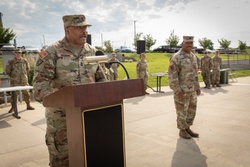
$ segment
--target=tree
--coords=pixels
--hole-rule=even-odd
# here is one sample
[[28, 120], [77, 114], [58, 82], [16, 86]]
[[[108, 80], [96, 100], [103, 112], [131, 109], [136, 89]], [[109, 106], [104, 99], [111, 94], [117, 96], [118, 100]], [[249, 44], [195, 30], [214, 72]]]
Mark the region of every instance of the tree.
[[105, 49], [103, 47], [99, 46], [95, 46], [96, 49], [100, 51], [105, 52]]
[[246, 42], [240, 41], [239, 39], [239, 46], [238, 47], [241, 52], [246, 52], [247, 46]]
[[179, 37], [176, 35], [174, 35], [174, 29], [170, 34], [169, 38], [166, 39], [166, 41], [167, 45], [168, 45], [172, 48], [177, 46], [179, 42]]
[[106, 48], [105, 52], [109, 53], [113, 52], [113, 50], [110, 40], [106, 41], [104, 41], [104, 45]]
[[218, 40], [218, 44], [219, 43], [221, 48], [226, 49], [228, 49], [231, 43], [232, 42], [222, 38], [221, 40]]
[[213, 50], [213, 42], [209, 39], [207, 39], [206, 37], [198, 40], [200, 46], [201, 46], [205, 49], [209, 49]]
[[147, 35], [146, 35], [143, 37], [145, 41], [145, 46], [147, 51], [148, 50], [149, 51], [152, 46], [155, 45], [156, 41], [157, 40], [153, 39], [151, 35], [149, 34]]
[[10, 42], [16, 35], [13, 31], [13, 30], [8, 29], [10, 28], [5, 28], [1, 26], [0, 27], [0, 48], [5, 44]]
[[136, 50], [137, 46], [137, 41], [141, 39], [142, 33], [137, 33], [135, 37], [134, 36], [134, 41], [133, 46], [134, 44]]
[[16, 35], [13, 31], [14, 30], [10, 30], [9, 28], [4, 28], [3, 25], [2, 20], [2, 16], [3, 16], [1, 12], [0, 13], [0, 48], [5, 44], [10, 42]]

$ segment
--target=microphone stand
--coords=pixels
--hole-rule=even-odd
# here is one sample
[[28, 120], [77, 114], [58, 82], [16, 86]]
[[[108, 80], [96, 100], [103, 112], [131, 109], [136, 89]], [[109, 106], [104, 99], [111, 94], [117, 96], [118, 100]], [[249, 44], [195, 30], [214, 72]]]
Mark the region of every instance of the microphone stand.
[[99, 62], [97, 62], [98, 66], [100, 69], [106, 81], [108, 81], [108, 80], [104, 71], [102, 67]]
[[[129, 79], [130, 79], [128, 72], [123, 64], [119, 62], [108, 62], [110, 63], [105, 63], [105, 65], [108, 69], [112, 67], [110, 66], [115, 63], [116, 63], [122, 66], [126, 74], [128, 80]], [[107, 64], [108, 64], [108, 65], [107, 66]]]

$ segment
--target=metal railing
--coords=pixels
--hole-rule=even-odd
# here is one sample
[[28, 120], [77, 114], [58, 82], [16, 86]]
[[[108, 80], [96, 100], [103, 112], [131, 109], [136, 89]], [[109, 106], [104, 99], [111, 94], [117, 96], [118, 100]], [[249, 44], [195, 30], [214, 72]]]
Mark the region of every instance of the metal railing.
[[229, 68], [233, 70], [239, 70], [246, 69], [250, 69], [250, 54], [224, 54], [226, 55], [221, 55], [222, 59], [223, 57], [222, 68]]

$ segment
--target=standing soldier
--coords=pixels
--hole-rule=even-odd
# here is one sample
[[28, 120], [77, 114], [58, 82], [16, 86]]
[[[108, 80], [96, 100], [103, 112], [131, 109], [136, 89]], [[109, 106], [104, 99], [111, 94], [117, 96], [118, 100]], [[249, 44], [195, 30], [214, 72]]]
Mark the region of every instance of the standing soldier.
[[179, 132], [179, 136], [185, 139], [189, 139], [192, 137], [199, 137], [199, 134], [192, 131], [190, 127], [193, 123], [196, 114], [197, 104], [197, 95], [200, 95], [200, 87], [198, 79], [197, 67], [198, 67], [197, 61], [197, 57], [191, 53], [193, 46], [193, 36], [183, 36], [182, 48], [175, 54], [173, 56], [170, 62], [168, 70], [169, 83], [170, 87], [174, 92], [174, 100], [177, 116], [177, 127], [180, 131]]
[[[49, 46], [45, 50], [40, 52], [36, 65], [34, 81], [35, 99], [42, 102], [45, 97], [62, 88], [67, 86], [78, 85], [86, 83], [91, 83], [104, 81], [102, 73], [97, 64], [84, 64], [82, 61], [85, 56], [91, 56], [95, 55], [96, 49], [86, 42], [88, 33], [87, 28], [90, 24], [86, 22], [86, 19], [84, 15], [65, 15], [63, 17], [65, 37]], [[69, 167], [68, 150], [66, 116], [66, 110], [62, 108], [47, 107], [46, 110], [46, 121], [47, 125], [46, 134], [46, 144], [48, 148], [51, 167]]]
[[194, 49], [192, 49], [192, 53], [196, 56], [197, 62], [197, 72], [199, 72], [200, 68], [200, 59], [196, 54], [196, 50]]
[[[109, 59], [108, 63], [112, 63], [110, 68], [109, 69], [110, 80], [117, 80], [118, 79], [118, 67], [119, 67], [119, 64], [114, 62], [119, 62], [119, 60], [118, 59], [116, 59], [116, 54], [115, 53], [112, 53], [112, 57]], [[112, 63], [113, 61], [114, 63]]]
[[205, 87], [204, 88], [210, 89], [211, 81], [211, 72], [213, 63], [212, 62], [212, 58], [210, 57], [209, 56], [207, 51], [204, 51], [204, 56], [202, 57], [200, 63], [201, 61], [201, 69], [203, 80], [205, 84]]
[[144, 83], [144, 86], [145, 94], [149, 94], [150, 93], [146, 92], [148, 80], [148, 68], [146, 59], [146, 55], [145, 53], [141, 53], [140, 55], [141, 59], [138, 62], [136, 66], [137, 79], [138, 78], [142, 78]]
[[214, 88], [216, 84], [217, 87], [221, 87], [220, 82], [220, 67], [222, 63], [222, 60], [220, 56], [219, 58], [219, 52], [220, 51], [216, 50], [215, 55], [212, 59], [213, 64], [212, 71], [212, 85]]
[[[30, 68], [30, 66], [27, 60], [22, 57], [22, 53], [21, 49], [15, 49], [13, 53], [15, 57], [9, 60], [6, 66], [6, 68], [5, 70], [7, 74], [10, 78], [10, 85], [13, 86], [25, 86], [29, 85], [28, 80], [28, 75]], [[34, 109], [30, 104], [30, 96], [28, 92], [28, 90], [22, 90], [22, 93], [24, 97], [24, 101], [25, 101], [27, 106], [27, 110], [34, 110]], [[9, 110], [9, 114], [10, 113], [14, 111], [14, 101], [18, 100], [12, 98], [18, 98], [12, 96], [11, 105], [11, 109]]]

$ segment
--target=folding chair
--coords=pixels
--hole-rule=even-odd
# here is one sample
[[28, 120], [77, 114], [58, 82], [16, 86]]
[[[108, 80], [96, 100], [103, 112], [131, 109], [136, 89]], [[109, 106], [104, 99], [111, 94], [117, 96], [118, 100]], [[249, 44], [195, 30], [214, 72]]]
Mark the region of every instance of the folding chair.
[[228, 73], [229, 79], [231, 79], [232, 82], [237, 81], [236, 74], [235, 70], [229, 70], [229, 75]]

